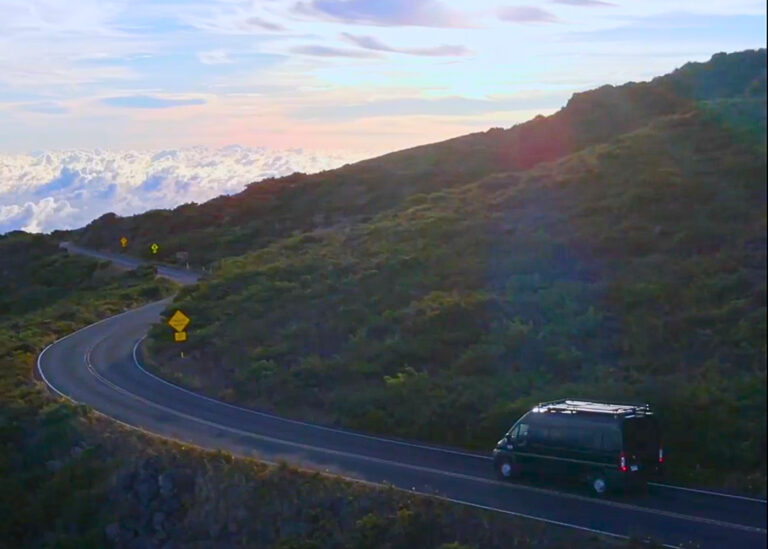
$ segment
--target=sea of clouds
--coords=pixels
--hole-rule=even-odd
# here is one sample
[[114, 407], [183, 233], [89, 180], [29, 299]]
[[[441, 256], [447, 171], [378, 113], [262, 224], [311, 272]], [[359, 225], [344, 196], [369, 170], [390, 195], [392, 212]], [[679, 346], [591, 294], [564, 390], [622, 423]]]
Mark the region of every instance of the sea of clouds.
[[296, 172], [311, 173], [330, 169], [365, 158], [362, 153], [308, 151], [301, 149], [276, 149], [230, 146], [218, 149], [199, 147], [157, 151], [126, 151], [84, 150], [55, 151], [16, 155], [0, 154], [0, 234], [19, 229], [29, 232], [49, 232], [53, 230], [78, 228], [107, 212], [129, 215], [157, 208], [170, 208], [184, 203], [205, 201], [220, 195], [239, 192], [249, 183], [271, 177], [278, 177]]

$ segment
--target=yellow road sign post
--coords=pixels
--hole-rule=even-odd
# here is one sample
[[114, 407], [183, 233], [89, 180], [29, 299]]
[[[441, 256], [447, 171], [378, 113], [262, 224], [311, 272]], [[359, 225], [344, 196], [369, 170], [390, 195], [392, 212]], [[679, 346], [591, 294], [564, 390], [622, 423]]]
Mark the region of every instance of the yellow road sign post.
[[169, 318], [168, 323], [176, 332], [183, 332], [191, 320], [182, 312], [182, 311], [178, 310]]
[[[181, 343], [187, 341], [187, 332], [184, 331], [190, 322], [190, 319], [180, 310], [176, 310], [176, 312], [169, 318], [168, 323], [174, 330], [174, 341]], [[181, 358], [185, 358], [183, 349], [180, 354]]]
[[120, 243], [122, 248], [123, 248], [127, 247], [128, 239], [124, 236], [120, 238]]

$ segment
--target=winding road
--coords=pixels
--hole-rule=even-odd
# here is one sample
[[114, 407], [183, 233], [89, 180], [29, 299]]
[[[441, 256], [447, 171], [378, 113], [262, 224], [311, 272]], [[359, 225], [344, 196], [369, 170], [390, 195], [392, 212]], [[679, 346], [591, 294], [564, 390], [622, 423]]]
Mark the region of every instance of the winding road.
[[[578, 491], [551, 484], [509, 483], [495, 480], [489, 455], [407, 441], [377, 437], [284, 418], [227, 404], [181, 388], [146, 371], [141, 364], [140, 343], [149, 328], [171, 301], [167, 299], [105, 319], [58, 340], [43, 350], [36, 361], [39, 375], [52, 391], [64, 398], [88, 405], [101, 413], [130, 426], [179, 441], [272, 461], [283, 459], [297, 465], [331, 471], [353, 479], [382, 483], [467, 505], [618, 537], [651, 537], [671, 547], [693, 542], [703, 548], [766, 548], [766, 500], [658, 484], [650, 486], [648, 493], [593, 499]], [[134, 268], [141, 262], [126, 256], [86, 250], [66, 244], [68, 251], [114, 261], [123, 267]], [[195, 283], [197, 275], [190, 271], [159, 267], [158, 274], [185, 284]]]

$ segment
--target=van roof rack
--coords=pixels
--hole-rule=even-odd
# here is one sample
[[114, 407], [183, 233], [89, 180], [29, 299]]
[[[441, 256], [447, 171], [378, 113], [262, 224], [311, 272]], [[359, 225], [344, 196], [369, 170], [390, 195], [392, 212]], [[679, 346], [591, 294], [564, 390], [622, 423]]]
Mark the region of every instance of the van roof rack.
[[629, 416], [633, 415], [644, 416], [653, 414], [649, 404], [635, 404], [613, 403], [594, 401], [588, 401], [569, 399], [562, 399], [558, 400], [539, 403], [533, 410], [534, 412], [553, 413], [564, 413], [568, 414], [583, 413], [603, 414], [617, 416]]

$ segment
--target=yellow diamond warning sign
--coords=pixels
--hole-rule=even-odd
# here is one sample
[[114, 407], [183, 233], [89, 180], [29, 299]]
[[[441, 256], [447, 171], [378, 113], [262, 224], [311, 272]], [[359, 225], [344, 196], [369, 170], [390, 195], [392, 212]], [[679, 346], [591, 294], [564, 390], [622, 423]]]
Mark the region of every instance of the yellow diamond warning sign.
[[179, 310], [177, 310], [170, 318], [167, 323], [178, 332], [183, 332], [186, 327], [189, 324], [190, 320], [184, 313]]
[[174, 341], [179, 342], [183, 342], [187, 340], [187, 333], [182, 331], [183, 332], [175, 332], [174, 335]]

